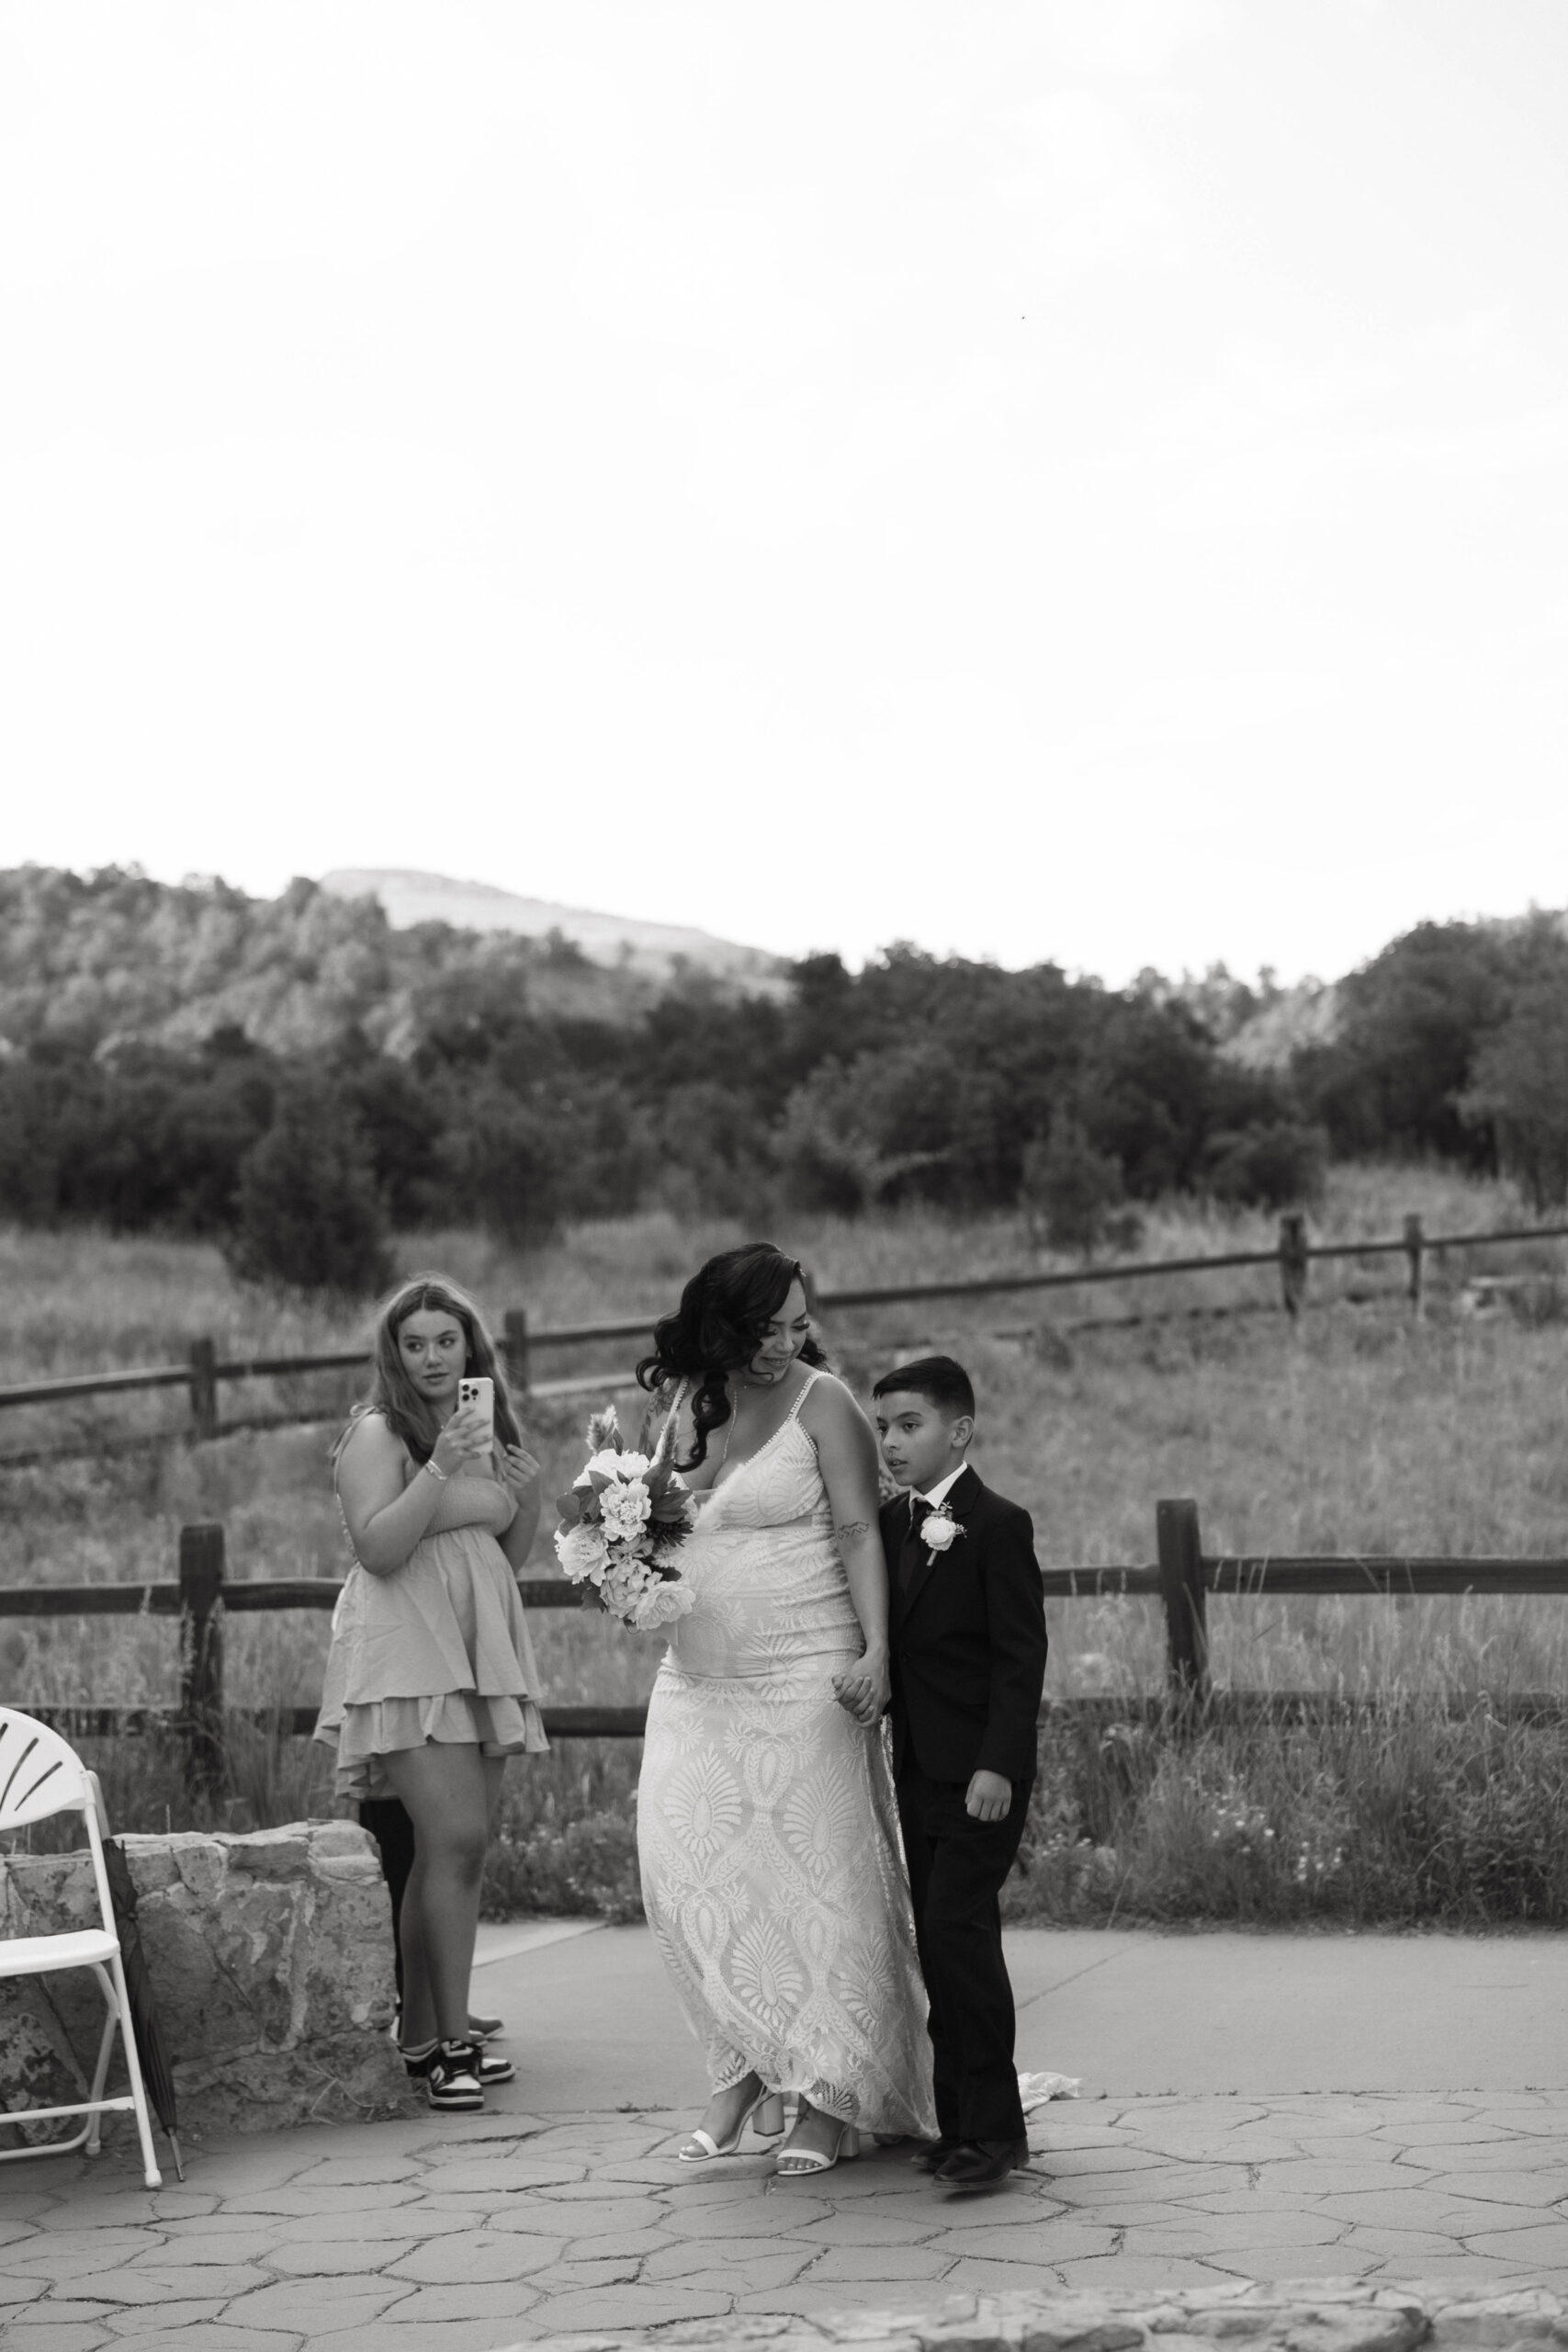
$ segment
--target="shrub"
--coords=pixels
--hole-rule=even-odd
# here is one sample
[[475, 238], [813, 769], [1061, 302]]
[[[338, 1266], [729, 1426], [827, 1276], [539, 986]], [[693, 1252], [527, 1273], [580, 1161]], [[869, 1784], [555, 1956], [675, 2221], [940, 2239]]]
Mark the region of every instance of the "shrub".
[[482, 1916], [502, 1919], [535, 1914], [601, 1917], [616, 1925], [643, 1917], [635, 1821], [624, 1814], [597, 1810], [562, 1823], [546, 1821], [536, 1824], [519, 1838], [503, 1834], [495, 1839], [487, 1855], [481, 1898]]
[[297, 1080], [280, 1092], [272, 1125], [241, 1164], [238, 1224], [226, 1253], [239, 1276], [357, 1296], [376, 1291], [391, 1279], [382, 1210], [357, 1129], [321, 1081]]
[[654, 1129], [661, 1168], [659, 1193], [678, 1213], [733, 1216], [764, 1227], [773, 1221], [777, 1180], [766, 1134], [753, 1104], [736, 1090], [713, 1080], [698, 1080], [677, 1083], [658, 1107]]
[[1314, 1918], [1365, 1925], [1440, 1923], [1453, 1927], [1568, 1923], [1568, 1720], [1511, 1720], [1493, 1714], [1483, 1701], [1452, 1720], [1440, 1692], [1279, 1723], [1222, 1711], [1191, 1734], [1167, 1721], [1101, 1724], [1084, 1714], [1047, 1718], [1019, 1871], [1004, 1894], [1007, 1916], [1021, 1919], [1133, 1918], [1287, 1923]]
[[1521, 1183], [1539, 1216], [1568, 1200], [1568, 970], [1560, 957], [1558, 970], [1518, 991], [1506, 1024], [1482, 1046], [1474, 1057], [1472, 1084], [1460, 1098], [1460, 1112], [1470, 1126], [1493, 1129], [1503, 1170]]
[[1091, 1146], [1080, 1123], [1069, 1117], [1056, 1119], [1047, 1138], [1030, 1144], [1024, 1151], [1021, 1197], [1026, 1211], [1032, 1239], [1037, 1247], [1042, 1235], [1053, 1249], [1078, 1251], [1087, 1258], [1105, 1241], [1121, 1248], [1135, 1247], [1143, 1230], [1140, 1218], [1123, 1208], [1124, 1193], [1120, 1162]]
[[1292, 1061], [1295, 1085], [1310, 1114], [1322, 1119], [1337, 1153], [1432, 1153], [1486, 1170], [1493, 1163], [1494, 1136], [1486, 1120], [1462, 1120], [1459, 1104], [1478, 1047], [1506, 1016], [1513, 951], [1502, 925], [1455, 922], [1419, 924], [1338, 984], [1338, 1031], [1329, 1041], [1302, 1048]]
[[566, 1204], [566, 1182], [570, 1174], [547, 1123], [534, 1105], [489, 1080], [468, 1089], [448, 1105], [448, 1124], [439, 1149], [442, 1189], [450, 1195], [458, 1216], [473, 1218], [504, 1241], [525, 1248], [544, 1242], [558, 1229]]
[[[911, 1149], [898, 1134], [897, 1100], [912, 1057], [908, 1052], [864, 1052], [850, 1066], [834, 1060], [821, 1064], [788, 1096], [778, 1136], [779, 1158], [791, 1195], [798, 1205], [854, 1216], [886, 1198], [899, 1182], [943, 1157], [941, 1146], [920, 1141]], [[930, 1091], [931, 1108], [941, 1116], [941, 1095], [934, 1083]]]
[[1252, 1125], [1236, 1134], [1219, 1134], [1211, 1141], [1208, 1182], [1215, 1198], [1226, 1204], [1278, 1210], [1315, 1202], [1322, 1194], [1327, 1166], [1327, 1138], [1324, 1129], [1284, 1120]]

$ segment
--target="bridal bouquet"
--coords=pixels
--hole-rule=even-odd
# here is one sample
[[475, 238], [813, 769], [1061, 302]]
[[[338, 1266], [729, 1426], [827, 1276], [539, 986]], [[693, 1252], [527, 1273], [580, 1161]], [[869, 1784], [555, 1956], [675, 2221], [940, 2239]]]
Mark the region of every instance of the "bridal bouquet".
[[595, 1587], [603, 1607], [630, 1627], [647, 1631], [687, 1613], [693, 1603], [692, 1589], [681, 1579], [674, 1556], [695, 1524], [695, 1504], [666, 1453], [673, 1415], [653, 1453], [626, 1449], [614, 1406], [592, 1417], [588, 1426], [590, 1458], [572, 1487], [557, 1502], [561, 1520], [553, 1540], [562, 1570], [569, 1580]]

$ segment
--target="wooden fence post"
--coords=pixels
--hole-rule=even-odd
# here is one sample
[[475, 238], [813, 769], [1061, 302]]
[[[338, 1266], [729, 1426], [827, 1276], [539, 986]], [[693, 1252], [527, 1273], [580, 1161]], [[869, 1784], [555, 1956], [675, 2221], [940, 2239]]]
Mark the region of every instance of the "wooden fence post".
[[520, 1306], [505, 1310], [503, 1324], [503, 1351], [510, 1381], [519, 1394], [526, 1396], [530, 1385], [530, 1348], [526, 1310]]
[[222, 1524], [206, 1522], [182, 1526], [179, 1536], [178, 1575], [180, 1589], [181, 1722], [186, 1736], [192, 1781], [216, 1799], [224, 1775], [221, 1598], [225, 1576], [225, 1537]]
[[217, 1384], [215, 1375], [216, 1351], [213, 1340], [208, 1337], [191, 1340], [189, 1351], [191, 1408], [194, 1436], [198, 1440], [213, 1439], [219, 1432]]
[[1198, 1508], [1193, 1499], [1168, 1499], [1156, 1502], [1156, 1545], [1161, 1594], [1167, 1619], [1168, 1683], [1171, 1696], [1183, 1704], [1205, 1702], [1210, 1690], [1206, 1611]]
[[1300, 1211], [1282, 1215], [1280, 1223], [1279, 1250], [1283, 1306], [1292, 1320], [1298, 1317], [1304, 1300], [1308, 1277], [1309, 1261], [1304, 1216]]
[[1413, 1315], [1419, 1319], [1423, 1309], [1423, 1275], [1424, 1235], [1420, 1214], [1407, 1214], [1404, 1219], [1404, 1245], [1408, 1262], [1407, 1295]]

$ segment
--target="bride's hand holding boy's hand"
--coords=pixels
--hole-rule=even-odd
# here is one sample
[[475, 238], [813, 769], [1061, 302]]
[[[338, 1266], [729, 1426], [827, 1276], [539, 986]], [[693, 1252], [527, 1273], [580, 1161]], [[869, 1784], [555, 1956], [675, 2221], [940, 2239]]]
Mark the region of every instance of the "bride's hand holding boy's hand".
[[886, 1708], [890, 1696], [889, 1670], [885, 1652], [868, 1650], [854, 1668], [835, 1679], [833, 1687], [840, 1703], [865, 1727], [874, 1726]]
[[876, 1722], [881, 1710], [874, 1707], [863, 1678], [855, 1673], [833, 1677], [833, 1690], [839, 1703], [863, 1727], [868, 1728]]
[[889, 1705], [891, 1699], [890, 1668], [886, 1650], [867, 1650], [861, 1662], [860, 1672], [871, 1694], [871, 1720], [877, 1720]]

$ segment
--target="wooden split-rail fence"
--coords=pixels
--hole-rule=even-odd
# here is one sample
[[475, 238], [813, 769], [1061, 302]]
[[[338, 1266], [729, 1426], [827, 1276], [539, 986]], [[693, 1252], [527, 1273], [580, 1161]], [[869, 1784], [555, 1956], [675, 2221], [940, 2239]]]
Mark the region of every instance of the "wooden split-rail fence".
[[[1336, 1702], [1323, 1692], [1214, 1692], [1209, 1670], [1208, 1598], [1340, 1594], [1391, 1597], [1484, 1593], [1568, 1595], [1568, 1559], [1233, 1555], [1204, 1554], [1196, 1501], [1162, 1499], [1156, 1508], [1156, 1560], [1153, 1565], [1055, 1567], [1043, 1571], [1047, 1603], [1134, 1596], [1158, 1599], [1165, 1617], [1167, 1679], [1163, 1697], [1131, 1706], [1188, 1724], [1203, 1720], [1220, 1704], [1295, 1717]], [[284, 1610], [331, 1611], [343, 1587], [335, 1578], [229, 1579], [222, 1525], [201, 1522], [180, 1529], [177, 1578], [167, 1582], [0, 1587], [0, 1617], [127, 1614], [177, 1618], [180, 1642], [180, 1697], [176, 1709], [35, 1705], [28, 1710], [73, 1737], [160, 1731], [185, 1741], [192, 1782], [215, 1795], [224, 1782], [227, 1728], [240, 1712], [225, 1707], [222, 1633], [226, 1615]], [[553, 1738], [640, 1738], [645, 1731], [647, 1709], [584, 1705], [543, 1709], [546, 1730]], [[529, 1608], [581, 1607], [585, 1589], [565, 1579], [525, 1578], [521, 1589]], [[278, 1736], [308, 1734], [316, 1720], [313, 1706], [243, 1710], [251, 1722]], [[1556, 1714], [1563, 1710], [1557, 1694], [1516, 1695], [1507, 1704], [1509, 1713]], [[1069, 1702], [1108, 1716], [1130, 1712], [1124, 1697]]]
[[[1029, 1272], [1008, 1272], [980, 1278], [810, 1292], [813, 1311], [823, 1315], [894, 1304], [949, 1301], [1067, 1290], [1265, 1267], [1278, 1269], [1280, 1304], [1290, 1318], [1298, 1318], [1308, 1303], [1310, 1265], [1314, 1261], [1403, 1257], [1406, 1264], [1403, 1294], [1414, 1314], [1422, 1311], [1428, 1260], [1450, 1251], [1568, 1237], [1568, 1225], [1559, 1224], [1472, 1234], [1427, 1236], [1419, 1215], [1407, 1216], [1398, 1238], [1309, 1243], [1303, 1214], [1282, 1216], [1274, 1249]], [[108, 1395], [185, 1389], [189, 1402], [188, 1438], [207, 1442], [230, 1430], [265, 1428], [321, 1419], [319, 1410], [223, 1421], [220, 1410], [220, 1389], [228, 1384], [364, 1368], [370, 1359], [366, 1348], [220, 1358], [210, 1337], [191, 1340], [186, 1362], [0, 1385], [0, 1409], [68, 1403]], [[525, 1308], [514, 1306], [504, 1313], [502, 1338], [509, 1375], [517, 1387], [539, 1399], [564, 1398], [632, 1385], [625, 1371], [536, 1380], [536, 1352], [587, 1345], [651, 1341], [649, 1316], [532, 1329]], [[37, 1465], [77, 1449], [53, 1448], [0, 1454], [0, 1469]], [[112, 1440], [106, 1451], [167, 1442], [167, 1430]]]
[[[1568, 1560], [1208, 1555], [1202, 1550], [1197, 1504], [1179, 1499], [1156, 1504], [1155, 1564], [1052, 1568], [1043, 1575], [1048, 1601], [1128, 1596], [1158, 1597], [1168, 1634], [1166, 1692], [1147, 1704], [1190, 1719], [1221, 1701], [1288, 1712], [1323, 1703], [1323, 1694], [1213, 1692], [1208, 1657], [1208, 1595], [1568, 1593]], [[160, 1615], [180, 1622], [180, 1702], [175, 1709], [39, 1705], [31, 1710], [74, 1736], [154, 1730], [175, 1733], [187, 1743], [192, 1777], [212, 1791], [223, 1781], [226, 1725], [235, 1719], [223, 1690], [223, 1621], [230, 1612], [332, 1609], [342, 1586], [333, 1578], [229, 1578], [222, 1526], [205, 1522], [180, 1530], [177, 1579], [161, 1583], [0, 1587], [0, 1616]], [[1421, 1312], [1427, 1259], [1435, 1253], [1568, 1237], [1568, 1224], [1428, 1238], [1418, 1216], [1406, 1216], [1399, 1238], [1311, 1244], [1300, 1213], [1281, 1217], [1276, 1249], [812, 1294], [812, 1310], [823, 1314], [908, 1302], [958, 1300], [1276, 1265], [1282, 1310], [1295, 1319], [1306, 1306], [1312, 1261], [1402, 1256], [1406, 1262], [1403, 1293], [1413, 1313]], [[276, 1426], [279, 1419], [221, 1422], [218, 1399], [221, 1384], [365, 1366], [365, 1349], [220, 1360], [210, 1339], [194, 1340], [186, 1363], [0, 1386], [0, 1407], [38, 1406], [117, 1393], [185, 1387], [190, 1399], [189, 1437], [207, 1441], [231, 1428]], [[525, 1309], [505, 1313], [502, 1341], [512, 1380], [537, 1399], [601, 1392], [622, 1385], [622, 1375], [602, 1373], [539, 1382], [532, 1377], [536, 1349], [649, 1340], [648, 1317], [531, 1331]], [[544, 1710], [547, 1729], [555, 1738], [642, 1736], [647, 1709], [585, 1705]], [[523, 1587], [530, 1608], [581, 1606], [582, 1589], [562, 1579], [531, 1578]], [[309, 1732], [314, 1708], [245, 1710], [252, 1721], [283, 1736]], [[1556, 1712], [1554, 1694], [1516, 1697], [1512, 1711]], [[0, 1455], [0, 1468], [51, 1459], [47, 1453]], [[1108, 1713], [1127, 1709], [1125, 1699], [1077, 1702]], [[167, 1442], [165, 1433], [131, 1443]]]

